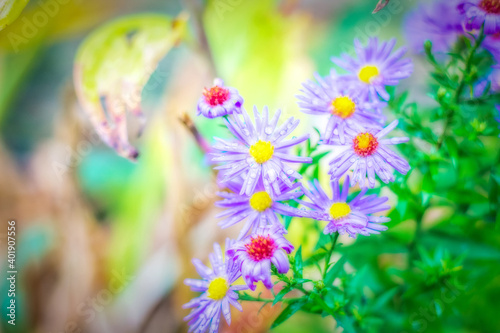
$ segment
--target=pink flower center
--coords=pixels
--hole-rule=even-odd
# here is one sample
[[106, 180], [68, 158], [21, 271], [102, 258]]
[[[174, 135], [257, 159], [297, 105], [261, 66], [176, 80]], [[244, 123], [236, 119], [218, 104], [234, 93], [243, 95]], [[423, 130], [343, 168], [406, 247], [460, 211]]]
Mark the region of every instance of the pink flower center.
[[213, 107], [219, 105], [223, 104], [225, 102], [229, 99], [229, 90], [218, 86], [214, 86], [213, 88], [207, 89], [204, 90], [203, 94], [205, 98], [205, 102], [211, 106]]
[[500, 32], [495, 34], [490, 35], [491, 39], [496, 40], [500, 40]]
[[257, 237], [251, 237], [250, 243], [245, 244], [246, 251], [252, 260], [257, 261], [261, 261], [265, 259], [270, 259], [273, 255], [277, 247], [274, 240], [269, 236], [265, 237], [265, 236], [258, 235]]
[[480, 8], [486, 12], [490, 14], [500, 14], [500, 0], [482, 0], [479, 5]]
[[361, 133], [356, 136], [353, 140], [353, 144], [355, 153], [360, 156], [365, 157], [373, 154], [376, 150], [379, 144], [377, 139], [370, 133], [366, 132], [367, 133]]

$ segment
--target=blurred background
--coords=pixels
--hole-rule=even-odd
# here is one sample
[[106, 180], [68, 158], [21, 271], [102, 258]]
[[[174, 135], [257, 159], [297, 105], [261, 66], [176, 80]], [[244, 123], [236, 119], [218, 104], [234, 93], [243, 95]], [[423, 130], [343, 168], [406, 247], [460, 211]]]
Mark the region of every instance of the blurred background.
[[[207, 139], [220, 131], [220, 121], [195, 118], [196, 104], [204, 87], [209, 87], [216, 75], [241, 92], [247, 107], [268, 105], [272, 111], [280, 107], [286, 116], [296, 116], [303, 120], [296, 136], [311, 130], [314, 123], [298, 111], [295, 97], [303, 81], [311, 78], [315, 70], [325, 76], [331, 68], [330, 57], [352, 51], [352, 40], [356, 37], [364, 41], [370, 36], [398, 39], [398, 46], [404, 45], [402, 26], [406, 13], [417, 4], [416, 0], [392, 0], [393, 5], [373, 16], [376, 0], [323, 1], [165, 0], [31, 0], [14, 22], [0, 32], [0, 202], [2, 278], [0, 284], [2, 332], [70, 333], [74, 332], [184, 332], [188, 329], [181, 319], [189, 312], [180, 306], [194, 296], [182, 282], [187, 277], [198, 278], [191, 264], [191, 257], [205, 259], [214, 242], [237, 235], [239, 226], [221, 231], [214, 216], [217, 187], [210, 166], [190, 133], [179, 119], [187, 112]], [[119, 156], [99, 139], [77, 100], [73, 80], [73, 65], [78, 47], [93, 29], [116, 18], [135, 13], [156, 13], [175, 17], [181, 13], [189, 15], [185, 40], [176, 46], [162, 59], [143, 90], [141, 103], [147, 122], [143, 135], [137, 139], [131, 118], [130, 142], [141, 152], [136, 163]], [[489, 244], [475, 243], [469, 249], [491, 266], [477, 266], [490, 272], [481, 289], [458, 294], [453, 306], [442, 310], [447, 316], [427, 321], [426, 332], [500, 332], [499, 317], [500, 279], [491, 262], [500, 263], [499, 235], [492, 235]], [[342, 238], [346, 251], [356, 258], [366, 258], [365, 283], [359, 286], [369, 297], [371, 290], [366, 286], [375, 284], [382, 290], [400, 282], [395, 271], [404, 269], [407, 254], [405, 248], [414, 233], [414, 221], [398, 219], [394, 214], [391, 227], [386, 234], [353, 241]], [[17, 228], [17, 326], [7, 325], [8, 283], [6, 276], [7, 223], [15, 219]], [[222, 332], [265, 332], [281, 309], [267, 306], [259, 312], [260, 304], [245, 303], [243, 314], [233, 310], [233, 324]], [[331, 332], [336, 330], [334, 320], [299, 313], [273, 332]], [[422, 317], [417, 302], [413, 309], [380, 314], [379, 318], [388, 333], [399, 327], [412, 331], [412, 321]], [[426, 105], [425, 84], [428, 80], [423, 62], [418, 55], [410, 54], [415, 60], [416, 72], [397, 89], [402, 91], [411, 85], [411, 98]], [[427, 230], [447, 221], [454, 212], [437, 211], [425, 221]], [[289, 233], [293, 243], [307, 245], [308, 240], [302, 236], [307, 225], [296, 224]], [[464, 248], [451, 242], [457, 246], [454, 250], [457, 256]], [[379, 268], [385, 275], [380, 277], [372, 268]], [[48, 19], [37, 17], [42, 12], [47, 13]], [[31, 31], [25, 26], [37, 22]]]

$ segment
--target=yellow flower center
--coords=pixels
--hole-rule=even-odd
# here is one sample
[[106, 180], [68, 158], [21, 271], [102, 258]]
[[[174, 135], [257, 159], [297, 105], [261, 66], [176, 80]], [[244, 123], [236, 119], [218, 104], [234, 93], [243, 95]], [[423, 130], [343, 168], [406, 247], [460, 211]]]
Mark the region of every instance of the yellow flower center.
[[357, 136], [358, 142], [358, 148], [363, 149], [367, 149], [370, 144], [372, 139], [371, 138], [370, 133], [364, 133], [362, 134]]
[[338, 202], [340, 203], [333, 203], [331, 207], [330, 208], [330, 215], [332, 219], [337, 220], [338, 220], [345, 217], [349, 214], [351, 210], [348, 204], [346, 203]]
[[369, 65], [362, 67], [358, 74], [359, 79], [363, 82], [367, 83], [371, 83], [372, 79], [377, 76], [379, 75], [379, 69], [375, 66]]
[[356, 105], [355, 104], [351, 99], [350, 97], [346, 96], [342, 96], [335, 98], [332, 102], [332, 114], [333, 114], [342, 118], [345, 119], [349, 117], [354, 113]]
[[218, 277], [216, 278], [210, 282], [208, 289], [208, 297], [214, 300], [219, 300], [223, 299], [226, 295], [229, 288], [229, 287], [226, 280], [222, 277]]
[[274, 147], [271, 143], [270, 141], [264, 141], [260, 140], [254, 144], [250, 147], [249, 153], [254, 159], [257, 163], [261, 164], [267, 161], [272, 158], [274, 151]]
[[273, 203], [271, 198], [267, 192], [263, 191], [259, 192], [257, 192], [253, 194], [249, 201], [250, 205], [255, 211], [262, 212], [271, 207], [272, 203]]

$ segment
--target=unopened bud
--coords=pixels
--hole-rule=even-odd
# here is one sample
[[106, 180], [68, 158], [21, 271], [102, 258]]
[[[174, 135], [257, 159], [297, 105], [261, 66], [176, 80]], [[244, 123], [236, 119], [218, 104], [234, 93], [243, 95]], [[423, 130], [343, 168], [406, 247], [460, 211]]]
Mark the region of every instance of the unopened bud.
[[321, 290], [325, 288], [325, 285], [323, 281], [321, 279], [319, 282], [318, 280], [315, 284], [315, 288], [318, 290]]

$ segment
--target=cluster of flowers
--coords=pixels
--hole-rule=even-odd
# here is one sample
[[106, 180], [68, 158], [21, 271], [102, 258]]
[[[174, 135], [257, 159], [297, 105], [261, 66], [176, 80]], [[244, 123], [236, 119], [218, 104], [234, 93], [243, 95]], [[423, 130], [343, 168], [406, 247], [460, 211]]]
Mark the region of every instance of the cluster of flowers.
[[[215, 252], [209, 255], [212, 270], [197, 260], [192, 261], [203, 280], [185, 280], [186, 284], [202, 294], [184, 306], [192, 309], [188, 317], [191, 332], [218, 331], [221, 311], [229, 325], [231, 320], [229, 304], [241, 310], [236, 291], [248, 289], [255, 290], [257, 281], [262, 281], [266, 288], [272, 288], [271, 264], [281, 273], [287, 273], [290, 267], [288, 256], [295, 248], [285, 237], [286, 231], [278, 216], [307, 217], [328, 222], [324, 234], [338, 232], [355, 238], [357, 234], [368, 235], [388, 229], [382, 223], [389, 221], [387, 217], [371, 215], [391, 208], [386, 204], [387, 198], [366, 194], [368, 187], [374, 188], [376, 174], [385, 184], [394, 180], [394, 170], [406, 175], [410, 168], [408, 162], [387, 147], [404, 142], [409, 138], [384, 138], [397, 124], [397, 120], [385, 127], [382, 111], [389, 97], [385, 88], [411, 75], [413, 68], [410, 59], [403, 59], [404, 49], [393, 51], [395, 40], [380, 43], [374, 37], [366, 47], [355, 41], [356, 59], [346, 55], [341, 59], [331, 59], [348, 74], [338, 75], [333, 71], [326, 77], [317, 76], [317, 82], [307, 81], [297, 103], [303, 113], [328, 117], [328, 122], [321, 135], [320, 144], [332, 146], [332, 150], [338, 153], [330, 163], [332, 198], [327, 195], [317, 180], [311, 182], [308, 189], [299, 182], [302, 176], [287, 164], [292, 163], [311, 163], [311, 158], [296, 156], [289, 153], [290, 148], [307, 140], [308, 135], [286, 139], [300, 122], [292, 117], [278, 126], [280, 114], [279, 109], [270, 119], [268, 109], [264, 108], [262, 114], [254, 107], [254, 123], [243, 107], [243, 99], [236, 89], [225, 86], [221, 79], [215, 79], [213, 87], [205, 90], [198, 104], [197, 113], [209, 118], [224, 116], [225, 125], [236, 139], [230, 141], [216, 137], [210, 160], [217, 164], [218, 180], [221, 187], [229, 190], [218, 194], [224, 199], [215, 205], [225, 209], [218, 217], [224, 218], [219, 224], [223, 229], [246, 220], [237, 240], [227, 240], [225, 257], [218, 243], [214, 245]], [[353, 199], [348, 201], [349, 188], [358, 183], [362, 191]], [[341, 188], [338, 181], [350, 170], [354, 171], [352, 177], [346, 176]], [[232, 285], [241, 276], [247, 285]], [[287, 204], [288, 200], [304, 206], [300, 209]]]

